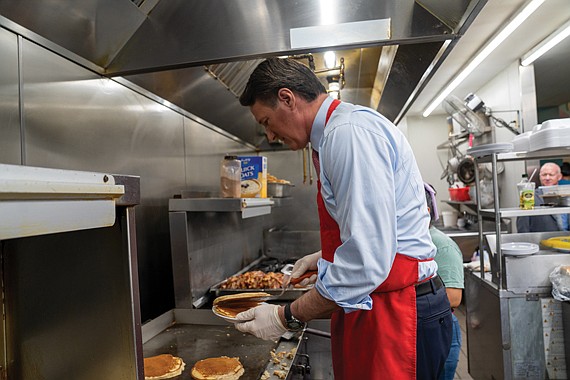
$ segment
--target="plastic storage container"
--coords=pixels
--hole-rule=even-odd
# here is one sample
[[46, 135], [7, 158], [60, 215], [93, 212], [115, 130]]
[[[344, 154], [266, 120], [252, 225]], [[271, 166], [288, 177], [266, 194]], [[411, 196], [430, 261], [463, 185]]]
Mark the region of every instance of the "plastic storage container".
[[471, 199], [469, 193], [469, 187], [462, 187], [460, 188], [448, 188], [450, 197], [451, 202], [452, 201], [468, 201]]
[[221, 163], [220, 176], [221, 196], [224, 198], [241, 198], [241, 162], [237, 156], [226, 155]]

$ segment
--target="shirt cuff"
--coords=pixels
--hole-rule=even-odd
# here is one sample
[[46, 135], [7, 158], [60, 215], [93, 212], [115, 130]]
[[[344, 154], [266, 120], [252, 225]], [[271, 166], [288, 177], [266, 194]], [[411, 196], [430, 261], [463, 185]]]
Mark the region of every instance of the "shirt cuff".
[[365, 296], [363, 300], [359, 301], [351, 300], [342, 300], [339, 294], [335, 291], [335, 287], [330, 285], [327, 286], [323, 280], [326, 276], [327, 269], [330, 263], [320, 258], [318, 263], [319, 271], [319, 276], [315, 285], [316, 290], [318, 291], [320, 295], [327, 299], [335, 302], [336, 304], [344, 309], [345, 313], [348, 313], [359, 310], [371, 310], [373, 305], [372, 299], [369, 295]]

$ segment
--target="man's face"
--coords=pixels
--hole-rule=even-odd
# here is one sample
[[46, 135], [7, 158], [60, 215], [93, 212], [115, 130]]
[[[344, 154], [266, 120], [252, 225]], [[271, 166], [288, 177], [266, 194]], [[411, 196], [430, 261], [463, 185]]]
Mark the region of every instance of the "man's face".
[[557, 185], [562, 176], [559, 170], [557, 170], [554, 166], [550, 165], [546, 165], [541, 168], [540, 173], [540, 181], [543, 186], [552, 186]]
[[270, 142], [280, 140], [289, 146], [293, 150], [303, 149], [308, 144], [308, 136], [304, 127], [300, 114], [296, 108], [292, 108], [284, 101], [278, 99], [276, 107], [271, 107], [263, 103], [258, 101], [253, 104], [250, 109], [257, 122], [261, 124], [265, 129], [266, 136]]

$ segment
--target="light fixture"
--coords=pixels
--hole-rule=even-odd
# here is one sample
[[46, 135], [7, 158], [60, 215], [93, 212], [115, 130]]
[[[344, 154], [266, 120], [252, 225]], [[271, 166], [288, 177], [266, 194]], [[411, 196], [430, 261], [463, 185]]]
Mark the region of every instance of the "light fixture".
[[329, 96], [335, 99], [340, 99], [340, 91], [341, 89], [340, 76], [336, 75], [329, 75], [328, 77], [327, 75], [328, 89], [327, 91]]
[[325, 67], [329, 69], [331, 69], [335, 67], [336, 65], [336, 56], [335, 52], [331, 51], [328, 51], [324, 53], [324, 59]]
[[499, 33], [495, 35], [491, 41], [479, 52], [445, 88], [430, 104], [423, 112], [423, 116], [425, 117], [429, 116], [434, 109], [476, 68], [486, 58], [511, 34], [541, 5], [543, 4], [545, 0], [531, 0]]
[[570, 35], [570, 20], [569, 20], [551, 34], [545, 39], [534, 47], [521, 58], [521, 66], [527, 66], [533, 63], [537, 59], [566, 38]]
[[335, 99], [340, 99], [340, 86], [339, 82], [330, 82], [328, 86], [328, 91], [327, 91], [329, 96]]

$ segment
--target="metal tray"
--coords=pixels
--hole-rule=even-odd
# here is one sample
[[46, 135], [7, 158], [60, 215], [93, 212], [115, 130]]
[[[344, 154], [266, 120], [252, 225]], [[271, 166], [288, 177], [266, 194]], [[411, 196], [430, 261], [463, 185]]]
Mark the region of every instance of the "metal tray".
[[[228, 280], [224, 278], [224, 280], [210, 287], [210, 294], [216, 297], [224, 295], [251, 292], [266, 292], [273, 296], [277, 296], [282, 292], [282, 288], [276, 289], [221, 289], [220, 286]], [[313, 287], [312, 285], [305, 287], [291, 287], [285, 290], [285, 292], [280, 296], [272, 300], [274, 301], [292, 301], [298, 298]], [[262, 257], [238, 272], [234, 275], [239, 275], [249, 271], [258, 270], [256, 268], [265, 257]]]

